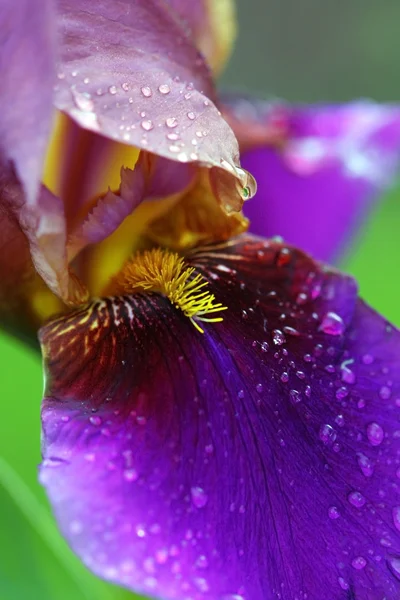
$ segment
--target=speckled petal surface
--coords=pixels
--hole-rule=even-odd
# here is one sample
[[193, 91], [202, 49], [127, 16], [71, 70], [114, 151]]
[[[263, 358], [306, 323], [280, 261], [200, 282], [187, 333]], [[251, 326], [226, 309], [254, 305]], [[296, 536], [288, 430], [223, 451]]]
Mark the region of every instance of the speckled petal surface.
[[331, 260], [344, 250], [351, 234], [399, 171], [400, 151], [400, 107], [380, 105], [365, 100], [346, 105], [326, 106], [292, 107], [277, 103], [255, 102], [246, 99], [234, 98], [229, 105], [230, 120], [244, 151], [241, 162], [256, 178], [258, 185], [258, 195], [244, 207], [246, 214], [252, 221], [252, 232], [263, 235], [281, 235], [289, 242], [303, 248], [323, 260]]
[[48, 379], [43, 407], [43, 462], [40, 475], [65, 536], [83, 561], [100, 576], [161, 599], [223, 600], [306, 600], [396, 600], [400, 593], [400, 438], [399, 333], [360, 300], [353, 279], [319, 265], [299, 251], [271, 241], [244, 236], [227, 244], [198, 251], [189, 260], [210, 282], [217, 299], [228, 306], [223, 323], [206, 325], [204, 336], [197, 332], [187, 318], [160, 296], [129, 296], [98, 301], [89, 308], [54, 321], [40, 331]]
[[64, 0], [59, 3], [59, 19], [61, 44], [58, 80], [55, 90], [55, 103], [57, 108], [67, 113], [84, 128], [181, 163], [198, 163], [230, 176], [230, 195], [239, 210], [243, 200], [243, 187], [254, 188], [253, 180], [240, 167], [237, 141], [232, 131], [214, 104], [215, 92], [209, 69], [202, 56], [196, 48], [190, 34], [166, 3], [156, 0], [116, 0], [112, 3], [101, 0], [86, 0], [82, 1]]
[[0, 76], [1, 80], [0, 93], [0, 162], [11, 160], [14, 164], [19, 178], [23, 185], [29, 203], [34, 204], [39, 185], [44, 154], [51, 124], [52, 108], [52, 91], [54, 79], [54, 58], [55, 32], [52, 0], [42, 0], [39, 11], [37, 5], [29, 0], [14, 1], [10, 0], [2, 0], [0, 7]]

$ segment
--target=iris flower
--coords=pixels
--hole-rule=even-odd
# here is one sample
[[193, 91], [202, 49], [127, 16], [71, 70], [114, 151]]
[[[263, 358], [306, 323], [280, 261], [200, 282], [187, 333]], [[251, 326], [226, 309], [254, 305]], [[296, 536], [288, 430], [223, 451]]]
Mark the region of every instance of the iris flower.
[[[57, 3], [1, 2], [0, 91], [1, 318], [5, 326], [29, 339], [38, 327], [46, 378], [42, 415], [43, 460], [39, 472], [61, 530], [82, 561], [99, 576], [158, 599], [203, 600], [394, 600], [400, 598], [400, 333], [359, 298], [355, 280], [318, 260], [330, 257], [361, 212], [394, 171], [400, 145], [400, 109], [361, 102], [342, 107], [290, 107], [280, 103], [258, 103], [245, 98], [218, 98], [213, 80], [228, 55], [234, 27], [231, 7], [227, 2], [139, 0], [61, 0]], [[317, 259], [278, 238], [267, 239], [250, 233], [240, 207], [255, 191], [254, 179], [239, 165], [238, 139], [247, 167], [259, 176], [259, 194], [247, 204], [257, 234], [281, 234], [315, 252]]]

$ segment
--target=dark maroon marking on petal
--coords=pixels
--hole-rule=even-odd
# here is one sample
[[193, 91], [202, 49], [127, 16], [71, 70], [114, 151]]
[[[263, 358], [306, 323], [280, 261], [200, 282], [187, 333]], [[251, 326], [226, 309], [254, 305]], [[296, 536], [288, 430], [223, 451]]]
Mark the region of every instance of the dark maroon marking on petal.
[[[205, 274], [218, 300], [228, 305], [223, 323], [209, 325], [201, 336], [184, 316], [160, 296], [136, 296], [102, 300], [81, 311], [54, 321], [41, 330], [47, 374], [47, 388], [43, 408], [43, 461], [41, 476], [65, 536], [87, 565], [103, 577], [159, 598], [206, 600], [236, 599], [335, 600], [396, 600], [400, 593], [400, 436], [399, 333], [358, 299], [354, 280], [317, 263], [299, 251], [276, 242], [246, 236], [193, 253], [188, 260]], [[332, 335], [332, 313], [341, 318], [341, 333]]]

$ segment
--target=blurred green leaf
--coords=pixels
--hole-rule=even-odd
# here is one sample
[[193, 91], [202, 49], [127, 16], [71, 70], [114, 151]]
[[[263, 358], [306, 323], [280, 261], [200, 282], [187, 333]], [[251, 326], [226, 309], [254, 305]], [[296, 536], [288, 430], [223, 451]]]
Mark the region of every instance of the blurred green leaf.
[[400, 326], [400, 307], [398, 298], [400, 294], [399, 260], [400, 250], [400, 182], [378, 203], [357, 237], [341, 266], [343, 270], [355, 276], [360, 286], [360, 295], [375, 309], [396, 325]]
[[69, 548], [59, 532], [47, 504], [44, 492], [37, 480], [37, 466], [40, 461], [40, 429], [39, 412], [42, 393], [42, 376], [40, 356], [4, 334], [0, 339], [0, 354], [2, 367], [0, 385], [2, 401], [2, 416], [0, 424], [0, 600], [100, 600], [133, 600], [136, 596], [100, 580], [87, 570]]

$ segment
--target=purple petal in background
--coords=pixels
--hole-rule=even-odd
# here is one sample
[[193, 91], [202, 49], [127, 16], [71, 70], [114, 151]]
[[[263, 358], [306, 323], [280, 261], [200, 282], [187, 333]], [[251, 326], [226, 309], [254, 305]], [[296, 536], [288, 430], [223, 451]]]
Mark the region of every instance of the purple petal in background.
[[53, 4], [51, 0], [44, 0], [39, 4], [30, 0], [22, 0], [18, 2], [11, 0], [3, 0], [0, 4], [0, 83], [0, 169], [3, 161], [11, 160], [14, 164], [19, 178], [23, 184], [28, 203], [34, 204], [42, 172], [42, 165], [51, 123], [54, 74], [55, 23], [53, 17]]
[[[255, 176], [258, 184], [258, 192], [254, 200], [245, 205], [245, 213], [252, 222], [251, 231], [264, 235], [281, 235], [289, 242], [305, 249], [320, 259], [330, 260], [345, 248], [351, 234], [379, 196], [399, 171], [400, 147], [400, 107], [381, 105], [366, 101], [340, 106], [288, 107], [259, 102], [255, 104], [245, 99], [236, 99], [227, 109], [235, 116], [236, 133], [245, 150], [242, 156], [243, 165]], [[279, 143], [276, 127], [280, 123], [282, 138]], [[265, 143], [268, 139], [279, 146], [274, 149]]]
[[163, 297], [136, 295], [96, 301], [92, 306], [50, 323], [40, 332], [48, 378], [43, 407], [43, 462], [40, 473], [65, 536], [87, 565], [103, 577], [158, 598], [204, 600], [264, 600], [268, 599], [395, 600], [400, 595], [400, 428], [399, 333], [358, 299], [354, 280], [320, 265], [299, 251], [278, 243], [245, 236], [192, 254], [191, 262], [209, 281], [217, 300], [229, 306], [222, 324], [207, 324], [204, 336], [199, 334], [188, 320]]

